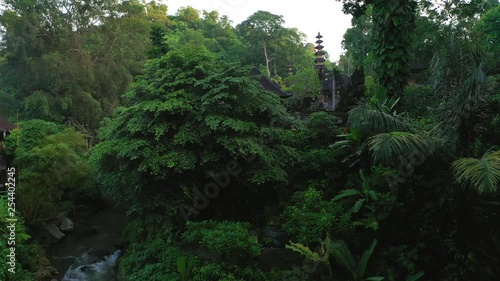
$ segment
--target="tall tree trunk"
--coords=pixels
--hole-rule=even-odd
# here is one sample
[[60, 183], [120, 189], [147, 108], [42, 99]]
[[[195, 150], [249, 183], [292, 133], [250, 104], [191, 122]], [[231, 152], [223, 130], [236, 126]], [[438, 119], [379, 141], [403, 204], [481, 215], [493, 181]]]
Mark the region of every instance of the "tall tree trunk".
[[266, 41], [263, 41], [263, 46], [265, 57], [266, 63], [267, 77], [270, 78], [271, 74], [269, 66], [269, 62], [271, 61], [269, 58], [267, 51], [267, 46]]

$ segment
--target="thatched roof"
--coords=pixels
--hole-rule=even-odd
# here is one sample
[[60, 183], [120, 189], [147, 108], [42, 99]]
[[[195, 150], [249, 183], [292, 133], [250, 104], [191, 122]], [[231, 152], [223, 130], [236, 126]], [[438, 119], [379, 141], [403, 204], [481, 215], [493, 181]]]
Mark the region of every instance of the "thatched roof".
[[273, 83], [270, 79], [265, 76], [261, 74], [260, 70], [256, 67], [255, 66], [252, 70], [251, 74], [254, 75], [260, 75], [260, 81], [259, 81], [262, 87], [267, 90], [272, 92], [282, 98], [287, 98], [293, 95], [290, 93], [284, 92], [280, 87]]
[[0, 117], [0, 132], [11, 131], [16, 128], [16, 125], [11, 123], [4, 119]]

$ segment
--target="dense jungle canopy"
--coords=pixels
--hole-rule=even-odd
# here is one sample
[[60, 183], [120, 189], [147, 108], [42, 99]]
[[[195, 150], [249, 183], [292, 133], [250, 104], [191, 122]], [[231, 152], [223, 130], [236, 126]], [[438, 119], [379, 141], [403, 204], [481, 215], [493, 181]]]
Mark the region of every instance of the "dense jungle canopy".
[[[338, 61], [321, 51], [299, 29], [285, 27], [285, 17], [261, 10], [237, 24], [217, 11], [200, 11], [188, 5], [169, 15], [168, 4], [135, 0], [4, 0], [0, 5], [0, 180], [4, 184], [14, 175], [6, 168], [16, 168], [16, 192], [1, 189], [0, 222], [0, 279], [12, 281], [49, 280], [62, 277], [42, 272], [47, 265], [42, 258], [51, 246], [41, 238], [40, 229], [63, 213], [71, 216], [80, 205], [113, 205], [125, 209], [130, 221], [118, 240], [123, 249], [117, 268], [117, 280], [206, 281], [402, 281], [443, 281], [500, 280], [500, 6], [497, 0], [342, 0], [344, 12], [352, 15], [352, 26], [344, 33], [343, 53]], [[8, 225], [17, 218], [15, 274], [3, 259], [11, 252]], [[278, 264], [285, 257], [299, 258], [299, 263]], [[318, 74], [318, 58], [325, 55], [326, 61]], [[334, 107], [322, 106], [329, 100]]]

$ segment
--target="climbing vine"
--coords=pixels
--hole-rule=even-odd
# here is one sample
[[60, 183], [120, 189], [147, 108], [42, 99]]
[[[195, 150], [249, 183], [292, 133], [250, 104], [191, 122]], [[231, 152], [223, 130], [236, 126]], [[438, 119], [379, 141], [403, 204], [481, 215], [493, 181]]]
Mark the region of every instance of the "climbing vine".
[[401, 96], [410, 74], [411, 52], [412, 36], [415, 26], [417, 4], [415, 0], [343, 0], [344, 12], [351, 14], [356, 18], [361, 16], [365, 13], [367, 5], [372, 5], [373, 9], [372, 14], [373, 25], [372, 52], [375, 60], [374, 69], [375, 75], [377, 82], [387, 90], [389, 96]]
[[410, 74], [411, 52], [412, 34], [415, 27], [416, 11], [417, 5], [414, 0], [378, 0], [373, 2], [373, 10], [374, 36], [373, 41], [375, 61], [375, 74], [378, 83], [386, 88], [390, 96], [401, 96]]

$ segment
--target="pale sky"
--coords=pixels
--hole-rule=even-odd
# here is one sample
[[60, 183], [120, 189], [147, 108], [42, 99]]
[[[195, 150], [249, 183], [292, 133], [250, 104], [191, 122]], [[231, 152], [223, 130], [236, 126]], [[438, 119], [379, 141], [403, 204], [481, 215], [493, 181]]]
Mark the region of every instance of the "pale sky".
[[294, 0], [204, 0], [158, 0], [167, 5], [169, 14], [175, 14], [180, 7], [191, 6], [197, 10], [218, 11], [220, 15], [227, 15], [234, 25], [238, 24], [247, 19], [250, 15], [259, 10], [267, 11], [277, 15], [282, 15], [285, 21], [285, 26], [298, 28], [299, 30], [307, 35], [307, 42], [314, 43], [319, 31], [323, 36], [325, 50], [329, 52], [331, 61], [338, 61], [339, 57], [342, 52], [341, 43], [343, 35], [347, 29], [351, 26], [351, 15], [345, 15], [342, 11], [342, 2], [338, 2], [334, 0], [310, 1]]

